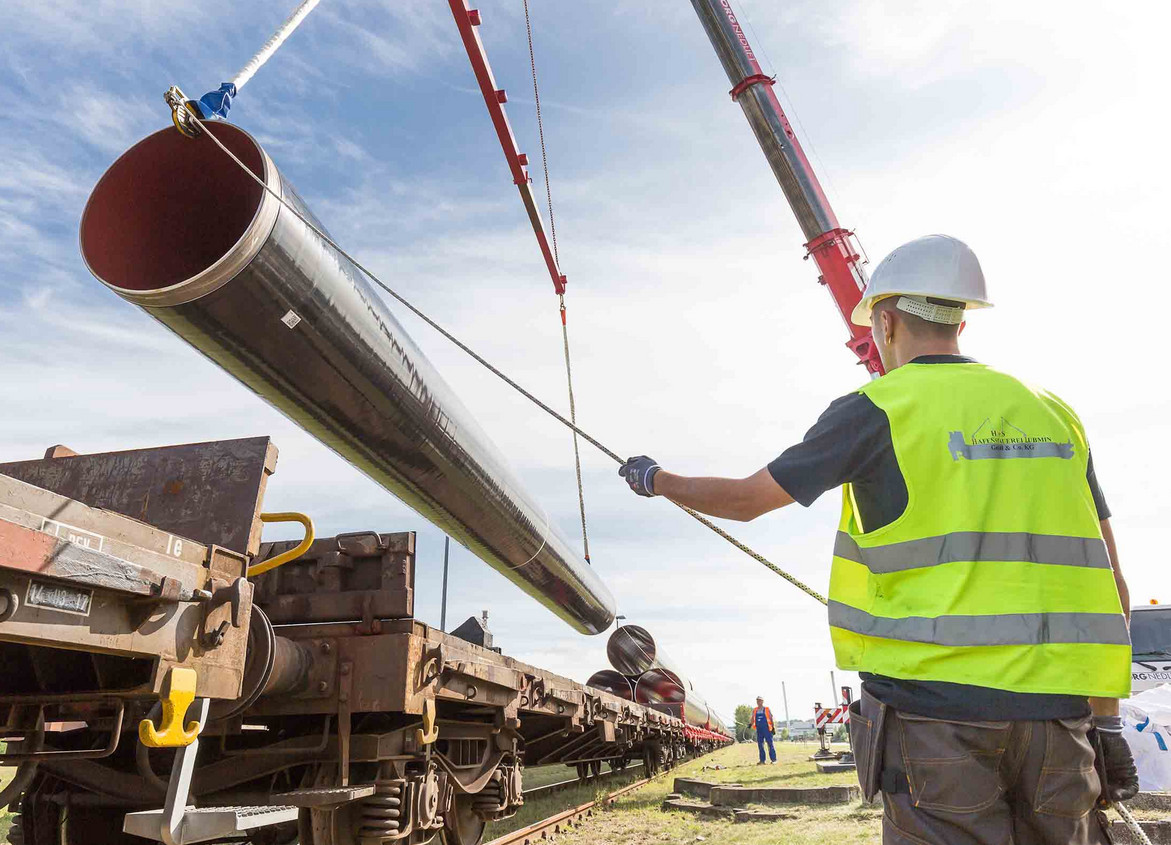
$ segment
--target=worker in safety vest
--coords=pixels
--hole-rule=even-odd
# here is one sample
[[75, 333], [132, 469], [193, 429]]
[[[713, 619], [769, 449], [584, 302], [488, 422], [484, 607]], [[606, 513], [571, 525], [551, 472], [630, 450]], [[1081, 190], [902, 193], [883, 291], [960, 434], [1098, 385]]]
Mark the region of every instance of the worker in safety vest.
[[763, 697], [758, 696], [756, 700], [756, 707], [752, 710], [751, 723], [755, 728], [759, 752], [759, 765], [764, 765], [766, 761], [765, 754], [765, 743], [767, 742], [770, 762], [775, 764], [777, 759], [773, 741], [775, 730], [773, 718], [770, 709], [764, 705]]
[[644, 455], [625, 462], [620, 474], [639, 495], [661, 495], [710, 515], [746, 521], [796, 501], [806, 507], [830, 488], [843, 488], [841, 518], [833, 545], [827, 616], [838, 667], [862, 673], [862, 697], [852, 705], [851, 732], [861, 786], [868, 797], [883, 791], [885, 842], [1077, 845], [1106, 842], [1104, 804], [1133, 797], [1139, 785], [1132, 757], [1121, 731], [1117, 699], [1130, 693], [1128, 594], [1082, 423], [1071, 408], [1055, 396], [960, 354], [959, 339], [967, 310], [990, 306], [979, 261], [965, 243], [934, 234], [900, 246], [880, 263], [851, 319], [869, 327], [887, 374], [834, 401], [804, 438], [763, 469], [744, 479], [687, 477], [666, 472]]

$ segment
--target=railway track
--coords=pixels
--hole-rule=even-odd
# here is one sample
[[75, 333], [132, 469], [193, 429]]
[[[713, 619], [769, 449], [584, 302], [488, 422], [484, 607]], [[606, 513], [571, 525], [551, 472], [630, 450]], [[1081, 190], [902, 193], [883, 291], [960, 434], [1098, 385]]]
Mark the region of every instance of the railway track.
[[[582, 820], [591, 816], [595, 808], [611, 803], [621, 797], [651, 782], [655, 778], [646, 778], [625, 786], [596, 801], [586, 803], [553, 815], [541, 821], [507, 834], [491, 841], [486, 845], [536, 845], [565, 830], [578, 826]], [[542, 787], [526, 793], [526, 798], [541, 790], [549, 791], [549, 787]], [[557, 786], [565, 788], [564, 784], [551, 784], [550, 787]]]
[[579, 778], [575, 778], [524, 790], [524, 796], [526, 800], [543, 797], [568, 789], [583, 785], [592, 784], [600, 780], [609, 779], [618, 774], [624, 774], [644, 765], [640, 762], [631, 762], [626, 769], [616, 770], [609, 770], [590, 777], [584, 781]]

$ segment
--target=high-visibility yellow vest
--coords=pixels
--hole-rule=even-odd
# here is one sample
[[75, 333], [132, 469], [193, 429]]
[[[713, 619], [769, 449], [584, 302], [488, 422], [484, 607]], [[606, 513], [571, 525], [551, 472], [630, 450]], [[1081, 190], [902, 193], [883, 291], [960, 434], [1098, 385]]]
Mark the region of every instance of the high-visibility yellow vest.
[[953, 682], [1018, 692], [1127, 697], [1130, 690], [1130, 641], [1093, 498], [1087, 482], [1087, 440], [1077, 415], [1057, 398], [979, 363], [906, 364], [860, 389], [888, 416], [895, 455], [907, 487], [907, 510], [891, 524], [867, 532], [849, 487], [845, 485], [842, 515], [834, 551], [829, 597], [829, 622], [838, 667], [904, 679]]

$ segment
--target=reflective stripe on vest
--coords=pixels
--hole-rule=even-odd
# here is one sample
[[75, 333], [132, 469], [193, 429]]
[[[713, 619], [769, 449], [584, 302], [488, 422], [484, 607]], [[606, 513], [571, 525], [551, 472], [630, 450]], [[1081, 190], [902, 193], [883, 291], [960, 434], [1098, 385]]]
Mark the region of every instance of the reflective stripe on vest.
[[829, 618], [831, 626], [878, 638], [951, 646], [1040, 645], [1050, 643], [1092, 643], [1129, 646], [1130, 642], [1127, 626], [1121, 614], [1109, 613], [1060, 613], [1008, 614], [894, 618], [874, 616], [831, 599], [829, 603]]
[[960, 532], [862, 549], [848, 533], [839, 531], [835, 542], [834, 556], [863, 564], [876, 575], [961, 561], [992, 561], [1023, 562], [1107, 569], [1111, 568], [1105, 543], [1099, 538], [1066, 537], [1015, 532]]
[[907, 509], [888, 526], [865, 527], [849, 484], [845, 488], [829, 588], [829, 625], [839, 668], [910, 680], [951, 682], [1025, 693], [1126, 697], [1130, 688], [1130, 644], [1117, 589], [1087, 478], [1088, 445], [1079, 419], [1061, 400], [978, 363], [906, 364], [860, 389], [888, 419], [895, 457], [907, 487]]

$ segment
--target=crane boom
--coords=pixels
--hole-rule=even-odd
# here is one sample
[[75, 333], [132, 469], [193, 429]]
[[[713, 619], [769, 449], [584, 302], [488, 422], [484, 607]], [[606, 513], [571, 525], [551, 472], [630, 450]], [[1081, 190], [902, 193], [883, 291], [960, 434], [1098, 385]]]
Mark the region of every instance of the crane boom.
[[819, 282], [827, 287], [850, 333], [847, 345], [872, 375], [882, 375], [882, 366], [868, 329], [850, 323], [850, 314], [861, 298], [867, 279], [851, 232], [841, 226], [773, 90], [774, 79], [764, 74], [728, 0], [691, 0], [732, 85], [731, 98], [740, 104], [806, 238], [807, 258], [812, 256], [820, 273]]
[[470, 8], [465, 0], [448, 0], [456, 24], [512, 175], [524, 205], [556, 293], [562, 296], [565, 292], [566, 278], [560, 268], [546, 231], [531, 184], [531, 178], [528, 172], [528, 156], [520, 151], [504, 108], [507, 97], [504, 90], [497, 87], [478, 29], [482, 21], [480, 11]]

